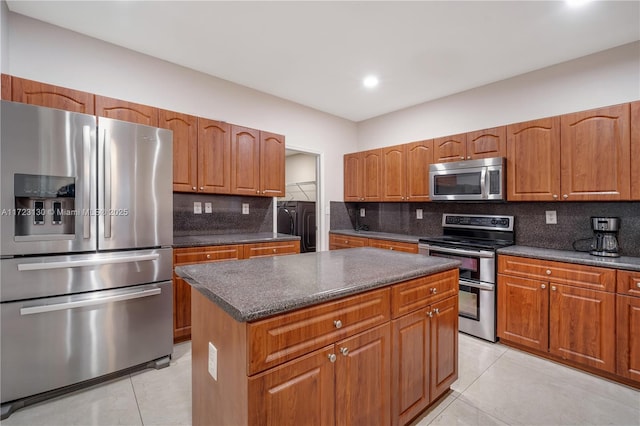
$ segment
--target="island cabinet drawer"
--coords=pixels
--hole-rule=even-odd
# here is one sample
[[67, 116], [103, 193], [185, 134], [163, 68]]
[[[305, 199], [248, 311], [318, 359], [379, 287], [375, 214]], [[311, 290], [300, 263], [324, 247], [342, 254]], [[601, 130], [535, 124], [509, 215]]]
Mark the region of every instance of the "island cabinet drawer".
[[640, 297], [640, 272], [617, 270], [617, 293], [627, 295]]
[[330, 250], [347, 248], [364, 247], [368, 247], [368, 238], [350, 236], [334, 234], [330, 234], [329, 237]]
[[373, 239], [369, 239], [368, 243], [370, 247], [380, 248], [385, 249], [418, 254], [418, 244], [414, 243], [409, 243], [393, 241], [385, 240]]
[[242, 245], [222, 245], [220, 246], [190, 247], [191, 248], [178, 248], [173, 250], [174, 258], [174, 266], [180, 265], [227, 260], [233, 260], [242, 259], [243, 251]]
[[300, 253], [300, 241], [285, 241], [283, 242], [271, 242], [247, 244], [244, 245], [244, 258], [247, 259], [257, 257], [262, 257], [283, 255]]
[[392, 316], [394, 319], [427, 306], [435, 302], [457, 294], [459, 287], [459, 269], [451, 270], [424, 277], [414, 279], [392, 286], [391, 290], [392, 312]]
[[530, 279], [535, 279], [589, 289], [611, 292], [615, 292], [616, 286], [616, 271], [613, 269], [597, 267], [561, 262], [502, 255], [498, 255], [498, 273], [513, 276], [517, 276]]
[[254, 374], [340, 340], [389, 321], [390, 317], [390, 290], [385, 288], [290, 312], [248, 324], [248, 375]]

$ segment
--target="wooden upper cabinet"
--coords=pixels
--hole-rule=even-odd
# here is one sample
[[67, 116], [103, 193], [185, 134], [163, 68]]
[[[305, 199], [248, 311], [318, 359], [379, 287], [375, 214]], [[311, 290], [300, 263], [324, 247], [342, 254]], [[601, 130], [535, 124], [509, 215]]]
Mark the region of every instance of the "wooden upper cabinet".
[[[89, 93], [48, 84], [16, 77], [10, 77], [11, 101], [53, 108], [69, 111], [93, 115], [95, 111], [94, 106], [94, 95]], [[3, 77], [3, 88], [5, 84]], [[5, 94], [3, 89], [3, 100]]]
[[95, 95], [95, 114], [99, 116], [125, 121], [156, 127], [158, 126], [158, 109], [151, 106], [134, 103], [112, 98]]
[[382, 176], [382, 165], [383, 161], [382, 156], [382, 149], [376, 149], [372, 150], [366, 151], [363, 154], [363, 195], [364, 201], [380, 201], [382, 198]]
[[363, 201], [363, 185], [364, 169], [363, 158], [361, 153], [344, 154], [344, 177], [344, 201]]
[[261, 195], [273, 197], [280, 197], [285, 195], [285, 136], [262, 131], [260, 133], [260, 187]]
[[197, 117], [166, 110], [159, 110], [159, 127], [172, 130], [173, 134], [173, 190], [177, 192], [193, 192], [197, 190], [198, 167], [197, 168], [198, 152], [198, 121]]
[[432, 139], [421, 141], [406, 144], [406, 199], [409, 201], [429, 201], [429, 166], [433, 161], [433, 145], [434, 141]]
[[11, 87], [12, 77], [6, 74], [2, 74], [0, 75], [1, 79], [1, 99], [4, 100], [11, 101], [12, 99], [12, 92]]
[[640, 167], [637, 166], [640, 164], [640, 101], [630, 103], [631, 125], [631, 164], [633, 165], [631, 168], [631, 200], [640, 200]]
[[206, 193], [227, 194], [231, 193], [232, 177], [232, 145], [231, 141], [232, 135], [231, 124], [202, 118], [198, 118], [198, 146], [197, 150], [198, 172], [198, 192]]
[[436, 163], [459, 161], [466, 159], [467, 153], [467, 133], [437, 138], [434, 139], [434, 147], [433, 162]]
[[512, 201], [552, 201], [558, 199], [560, 192], [560, 117], [552, 117], [520, 123], [507, 125], [507, 200]]
[[498, 157], [506, 157], [506, 126], [501, 126], [499, 127], [471, 132], [467, 133], [467, 147], [466, 158], [467, 160], [476, 159]]
[[563, 199], [571, 201], [612, 200], [630, 200], [630, 107], [628, 103], [609, 107], [563, 115], [561, 117], [561, 190]]
[[259, 195], [260, 179], [260, 135], [258, 130], [232, 125], [231, 128], [231, 169], [232, 177], [231, 181], [232, 193], [240, 195]]
[[406, 197], [406, 183], [407, 179], [406, 164], [406, 145], [398, 145], [382, 149], [383, 166], [382, 169], [382, 201], [404, 201]]

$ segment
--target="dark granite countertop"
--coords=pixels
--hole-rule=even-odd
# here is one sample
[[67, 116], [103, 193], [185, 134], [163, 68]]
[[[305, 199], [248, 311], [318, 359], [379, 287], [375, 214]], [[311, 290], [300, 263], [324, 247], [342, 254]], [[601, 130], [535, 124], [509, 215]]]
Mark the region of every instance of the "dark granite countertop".
[[640, 258], [636, 257], [623, 256], [616, 258], [597, 257], [584, 252], [540, 248], [515, 245], [499, 249], [498, 254], [510, 255], [556, 261], [603, 267], [636, 271], [640, 271]]
[[254, 320], [385, 286], [418, 277], [456, 268], [460, 263], [453, 260], [365, 247], [303, 254], [209, 263], [176, 267], [176, 273], [183, 278], [193, 287], [223, 309], [236, 320], [242, 322]]
[[337, 234], [360, 237], [367, 238], [371, 238], [387, 240], [417, 244], [419, 238], [423, 238], [421, 236], [417, 236], [401, 234], [389, 233], [384, 232], [362, 231], [358, 231], [351, 229], [341, 229], [339, 230], [331, 230], [330, 233]]
[[205, 246], [225, 245], [232, 244], [246, 244], [266, 242], [300, 240], [300, 236], [268, 232], [250, 233], [198, 235], [178, 236], [174, 236], [172, 248], [181, 248]]

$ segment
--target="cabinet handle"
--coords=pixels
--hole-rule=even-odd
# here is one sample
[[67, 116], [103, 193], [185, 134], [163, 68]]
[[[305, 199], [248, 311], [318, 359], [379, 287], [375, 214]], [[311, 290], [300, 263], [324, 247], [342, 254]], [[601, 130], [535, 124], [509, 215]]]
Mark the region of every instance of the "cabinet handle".
[[639, 288], [640, 288], [640, 281], [636, 283], [636, 287]]
[[544, 285], [543, 283], [541, 286], [542, 289], [545, 289], [546, 287], [545, 283]]
[[341, 321], [339, 320], [335, 320], [334, 322], [334, 326], [338, 329], [340, 329], [342, 326], [343, 325]]
[[204, 187], [202, 186], [201, 185], [200, 190], [204, 190]]
[[274, 248], [273, 251], [273, 253], [277, 253], [277, 249]]
[[389, 247], [390, 250], [394, 250], [394, 247]]
[[334, 363], [335, 362], [337, 357], [336, 356], [335, 354], [330, 354], [329, 353], [328, 358], [331, 363]]
[[206, 256], [207, 259], [210, 259], [211, 257], [210, 253], [209, 255], [208, 253]]
[[563, 199], [568, 199], [568, 195], [567, 194], [563, 194]]
[[435, 307], [434, 312], [437, 316], [439, 314], [439, 310], [440, 309], [436, 308]]
[[347, 244], [348, 244], [349, 241], [348, 240], [344, 240], [344, 243]]
[[256, 194], [260, 194], [260, 191], [258, 190], [257, 189]]
[[193, 191], [196, 191], [197, 188], [194, 186], [192, 188]]
[[461, 156], [460, 159], [463, 160], [466, 158], [463, 156]]
[[554, 291], [558, 290], [557, 289], [556, 286], [551, 286], [551, 290]]
[[548, 269], [545, 271], [547, 275], [551, 275], [551, 270]]
[[467, 159], [471, 159], [471, 156], [467, 156]]
[[347, 347], [344, 347], [340, 348], [340, 351], [343, 356], [347, 356], [349, 352], [348, 348]]
[[557, 194], [553, 194], [552, 198], [555, 200], [559, 199], [558, 198], [558, 195]]
[[437, 288], [431, 288], [430, 291], [431, 294], [436, 294], [437, 292]]
[[433, 317], [433, 313], [434, 312], [431, 311], [427, 312], [427, 317], [428, 315], [431, 319]]

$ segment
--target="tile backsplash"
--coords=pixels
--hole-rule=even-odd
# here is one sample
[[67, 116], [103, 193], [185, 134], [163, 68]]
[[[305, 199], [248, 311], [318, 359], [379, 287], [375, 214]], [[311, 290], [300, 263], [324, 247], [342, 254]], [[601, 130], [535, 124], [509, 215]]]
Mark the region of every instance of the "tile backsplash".
[[[590, 216], [621, 217], [621, 224], [618, 238], [622, 255], [640, 257], [640, 202], [573, 202], [540, 203], [520, 202], [496, 203], [353, 203], [331, 202], [330, 229], [356, 229], [365, 225], [370, 231], [385, 232], [421, 236], [442, 235], [442, 213], [462, 213], [471, 214], [510, 215], [515, 217], [515, 230], [516, 244], [536, 247], [569, 250], [573, 250], [572, 242], [592, 237]], [[557, 224], [545, 224], [545, 211], [557, 211]], [[416, 219], [416, 209], [423, 209], [423, 219]], [[578, 249], [588, 247], [588, 240], [577, 244]], [[365, 208], [365, 217], [360, 217], [359, 212], [360, 208]]]
[[[173, 193], [173, 210], [174, 236], [213, 234], [229, 234], [267, 232], [273, 232], [273, 198], [267, 197], [248, 197], [228, 195], [194, 194], [186, 193]], [[194, 202], [201, 202], [202, 214], [194, 214]], [[242, 204], [249, 204], [249, 214], [242, 214]], [[212, 213], [205, 213], [205, 203], [211, 203]]]

